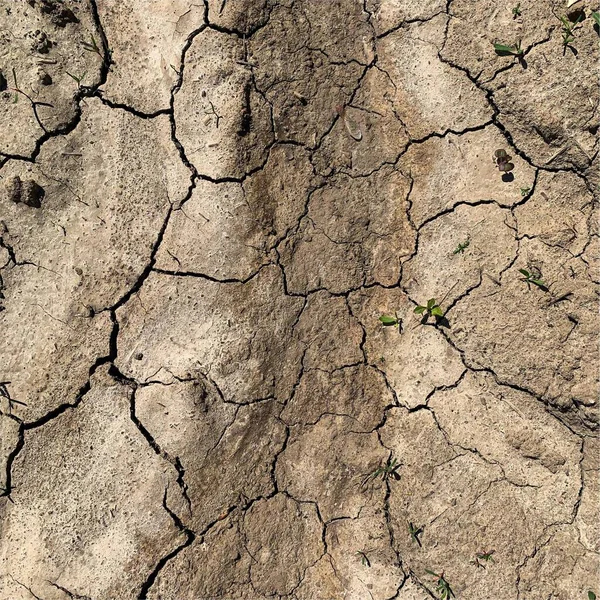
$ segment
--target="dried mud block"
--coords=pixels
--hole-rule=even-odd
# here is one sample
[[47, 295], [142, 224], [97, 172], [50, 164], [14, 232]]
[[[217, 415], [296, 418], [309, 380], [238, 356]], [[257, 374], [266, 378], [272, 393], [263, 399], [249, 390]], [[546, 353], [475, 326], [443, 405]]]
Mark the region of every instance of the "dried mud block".
[[33, 180], [28, 180], [22, 181], [17, 175], [7, 182], [7, 192], [10, 200], [16, 203], [22, 203], [33, 208], [41, 208], [41, 201], [45, 194], [45, 190]]
[[105, 599], [135, 596], [162, 556], [178, 548], [185, 539], [163, 506], [166, 487], [171, 495], [176, 493], [175, 470], [156, 454], [129, 418], [128, 389], [118, 386], [107, 387], [97, 380], [77, 408], [65, 412], [39, 428], [25, 432], [25, 442], [13, 465], [13, 503], [4, 498], [1, 511], [3, 533], [0, 552], [0, 591], [12, 576], [44, 598], [62, 598], [55, 586], [60, 585], [77, 595]]
[[336, 107], [345, 105], [353, 93], [366, 65], [374, 58], [372, 32], [360, 3], [337, 0], [325, 3], [305, 0], [293, 3], [292, 7], [278, 6], [272, 10], [267, 25], [256, 32], [248, 41], [248, 61], [254, 64], [253, 71], [257, 87], [272, 106], [275, 134], [278, 140], [293, 140], [313, 147], [331, 127], [336, 117]]
[[555, 21], [556, 26], [551, 42], [537, 46], [527, 56], [527, 70], [516, 68], [500, 73], [490, 85], [494, 95], [494, 100], [499, 109], [499, 120], [509, 131], [518, 147], [531, 158], [534, 164], [543, 167], [548, 166], [553, 169], [587, 169], [597, 152], [597, 131], [599, 120], [596, 108], [600, 100], [600, 92], [596, 83], [598, 76], [598, 62], [583, 59], [596, 54], [598, 36], [593, 27], [593, 19], [587, 18], [576, 32], [576, 40], [572, 45], [576, 48], [578, 55], [568, 50], [563, 54], [559, 23]]
[[178, 72], [181, 68], [182, 51], [189, 35], [203, 24], [204, 10], [200, 3], [191, 3], [186, 0], [105, 0], [97, 4], [99, 16], [108, 39], [113, 62], [106, 81], [102, 87], [103, 95], [113, 102], [124, 104], [142, 112], [149, 113], [169, 108], [171, 91], [178, 79]]
[[446, 3], [442, 0], [424, 0], [418, 3], [411, 0], [366, 0], [365, 8], [371, 15], [371, 21], [379, 37], [387, 34], [391, 31], [400, 27], [408, 21], [422, 21], [430, 19], [436, 15], [444, 12], [446, 8]]
[[175, 211], [171, 218], [157, 256], [157, 268], [187, 272], [197, 272], [219, 279], [247, 279], [268, 261], [270, 250], [295, 224], [304, 210], [306, 199], [312, 188], [312, 168], [305, 150], [294, 146], [276, 145], [271, 150], [265, 167], [241, 183], [213, 183], [202, 179], [197, 182], [191, 197], [181, 210]]
[[174, 108], [177, 127], [177, 136], [185, 149], [187, 157], [195, 166], [199, 173], [212, 179], [227, 178], [240, 178], [263, 165], [268, 155], [268, 149], [273, 141], [270, 106], [262, 94], [258, 93], [253, 83], [251, 69], [239, 61], [244, 61], [244, 44], [242, 40], [213, 30], [203, 30], [193, 41], [186, 55], [186, 66], [182, 87], [175, 96]]
[[250, 38], [253, 32], [266, 25], [270, 17], [272, 9], [279, 4], [284, 4], [288, 5], [289, 1], [282, 3], [275, 0], [207, 0], [206, 4], [207, 8], [207, 19], [210, 24], [242, 35]]
[[[434, 137], [421, 144], [412, 145], [399, 162], [399, 169], [414, 181], [410, 196], [411, 204], [410, 213], [413, 221], [417, 227], [460, 203], [474, 204], [480, 201], [493, 200], [503, 207], [510, 207], [522, 200], [521, 189], [534, 187], [534, 169], [515, 154], [497, 128], [490, 126], [480, 131], [456, 135], [450, 134], [442, 138]], [[495, 149], [504, 149], [511, 155], [515, 167], [510, 178], [503, 177], [494, 162], [493, 157]], [[448, 164], [460, 165], [460, 167], [449, 169]]]
[[276, 467], [276, 476], [279, 485], [297, 500], [316, 502], [325, 522], [341, 518], [356, 518], [364, 506], [371, 502], [383, 499], [385, 489], [376, 481], [377, 489], [362, 484], [364, 479], [386, 461], [389, 453], [379, 442], [376, 431], [366, 433], [353, 431], [353, 419], [343, 416], [325, 415], [315, 425], [293, 427], [286, 448], [279, 456]]
[[[3, 74], [0, 84], [0, 153], [29, 157], [36, 149], [38, 142], [46, 133], [70, 128], [79, 118], [79, 107], [75, 99], [80, 89], [68, 72], [78, 77], [84, 75], [82, 85], [89, 86], [99, 85], [102, 59], [96, 52], [87, 52], [82, 49], [81, 40], [90, 42], [90, 36], [100, 40], [88, 3], [74, 2], [65, 3], [48, 0], [30, 0], [26, 2], [14, 2], [10, 0], [0, 0], [0, 11], [3, 16], [0, 25], [0, 64]], [[42, 71], [51, 78], [52, 85], [39, 85]], [[8, 88], [17, 88], [30, 96], [30, 101], [25, 95]], [[31, 102], [36, 102], [37, 119]]]
[[[284, 296], [279, 269], [268, 266], [246, 284], [221, 284], [194, 277], [177, 277], [152, 273], [138, 294], [138, 301], [128, 303], [117, 312], [121, 327], [119, 335], [120, 352], [116, 363], [121, 370], [140, 381], [151, 380], [174, 381], [174, 375], [184, 379], [189, 372], [205, 373], [218, 386], [226, 400], [241, 403], [275, 396], [282, 401], [288, 398], [299, 373], [303, 346], [294, 335], [293, 326], [302, 308], [303, 299]], [[137, 353], [143, 353], [143, 360], [134, 360]], [[265, 325], [257, 329], [257, 322]]]
[[[598, 422], [598, 375], [594, 367], [598, 349], [595, 341], [598, 335], [596, 287], [588, 280], [584, 269], [569, 268], [582, 263], [560, 248], [548, 246], [540, 241], [523, 239], [521, 243], [519, 257], [511, 271], [505, 275], [501, 287], [485, 277], [481, 286], [459, 302], [452, 311], [452, 327], [449, 331], [450, 337], [464, 353], [467, 363], [473, 366], [492, 369], [501, 381], [524, 388], [555, 408], [559, 417], [578, 431], [583, 432]], [[539, 273], [550, 288], [548, 292], [523, 282], [519, 267]], [[553, 302], [563, 296], [563, 301]]]
[[[389, 290], [375, 287], [352, 294], [349, 300], [352, 312], [361, 322], [366, 332], [364, 347], [368, 361], [383, 373], [402, 405], [413, 408], [424, 403], [429, 395], [437, 388], [454, 384], [460, 377], [465, 369], [458, 352], [449, 345], [440, 332], [432, 328], [419, 325], [419, 319], [413, 312], [414, 306], [399, 289]], [[397, 327], [383, 327], [378, 318], [383, 315], [397, 315], [402, 321], [402, 334]]]
[[311, 194], [306, 216], [301, 220], [300, 225], [280, 246], [281, 263], [285, 271], [289, 290], [296, 293], [305, 293], [324, 288], [333, 293], [341, 293], [372, 283], [392, 285], [398, 281], [402, 259], [412, 252], [415, 235], [406, 216], [409, 181], [390, 167], [381, 170], [366, 178], [354, 179], [344, 175], [334, 177]]
[[292, 397], [286, 405], [281, 415], [282, 420], [291, 425], [314, 425], [324, 414], [344, 414], [353, 419], [352, 430], [365, 432], [372, 431], [383, 418], [385, 408], [394, 402], [393, 394], [387, 389], [384, 377], [374, 368], [364, 365], [345, 367], [330, 373], [317, 369], [305, 371]]
[[480, 126], [491, 119], [492, 111], [485, 98], [485, 94], [470, 81], [465, 74], [443, 63], [438, 56], [438, 48], [434, 45], [444, 39], [445, 17], [439, 17], [422, 24], [412, 24], [385, 37], [377, 42], [378, 66], [388, 74], [396, 89], [393, 104], [397, 116], [404, 124], [410, 137], [414, 139], [421, 139], [433, 133], [442, 133], [448, 130], [459, 131], [467, 128]]
[[[403, 265], [403, 286], [412, 297], [424, 305], [429, 298], [436, 298], [444, 310], [462, 295], [477, 285], [485, 277], [498, 279], [514, 258], [517, 251], [514, 220], [509, 210], [501, 208], [495, 204], [486, 204], [474, 207], [460, 205], [453, 211], [425, 224], [419, 232], [419, 244], [417, 254]], [[459, 245], [469, 244], [461, 252]]]

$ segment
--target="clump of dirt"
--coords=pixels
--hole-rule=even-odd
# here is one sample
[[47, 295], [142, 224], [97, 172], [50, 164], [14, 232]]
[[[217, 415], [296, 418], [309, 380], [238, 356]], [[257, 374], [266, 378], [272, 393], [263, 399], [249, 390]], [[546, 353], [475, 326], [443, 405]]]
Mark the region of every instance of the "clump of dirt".
[[41, 202], [45, 195], [45, 190], [32, 179], [22, 181], [19, 176], [15, 176], [8, 181], [7, 186], [8, 195], [11, 200], [16, 203], [21, 203], [34, 208], [41, 208]]
[[58, 27], [64, 27], [69, 23], [77, 23], [78, 20], [73, 11], [64, 4], [64, 0], [27, 0], [28, 4], [38, 10], [43, 14], [49, 15], [52, 23]]

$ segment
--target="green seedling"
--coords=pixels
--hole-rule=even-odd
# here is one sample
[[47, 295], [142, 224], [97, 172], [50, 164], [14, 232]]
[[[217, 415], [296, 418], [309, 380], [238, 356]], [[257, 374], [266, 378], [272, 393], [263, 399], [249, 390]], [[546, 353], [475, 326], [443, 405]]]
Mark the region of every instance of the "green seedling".
[[419, 537], [424, 531], [424, 526], [416, 527], [412, 522], [408, 522], [408, 530], [412, 540], [417, 543], [420, 548], [422, 544], [420, 540]]
[[485, 563], [490, 562], [495, 562], [492, 555], [495, 553], [495, 549], [488, 552], [484, 552], [476, 553], [476, 557], [470, 563], [478, 567], [484, 568], [486, 567]]
[[427, 321], [429, 317], [443, 318], [444, 314], [440, 306], [436, 302], [436, 298], [430, 298], [425, 306], [419, 305], [414, 309], [414, 313], [421, 315], [423, 315], [423, 320]]
[[362, 483], [362, 487], [381, 476], [382, 481], [387, 482], [392, 476], [397, 482], [402, 477], [397, 472], [401, 465], [396, 459], [389, 458], [387, 462], [365, 477]]
[[565, 15], [559, 18], [562, 28], [561, 32], [562, 36], [563, 54], [566, 52], [567, 47], [575, 40], [574, 33], [576, 26], [583, 20], [585, 16], [583, 12], [579, 12], [573, 22], [569, 17]]
[[84, 72], [81, 76], [77, 76], [72, 74], [67, 71], [66, 70], [66, 74], [74, 80], [78, 85], [79, 86], [81, 86], [81, 84], [86, 75], [87, 72]]
[[435, 590], [440, 596], [440, 600], [448, 600], [456, 597], [451, 588], [450, 585], [444, 576], [444, 573], [438, 574], [430, 570], [426, 569], [426, 572], [436, 578]]
[[91, 37], [91, 43], [84, 41], [82, 43], [83, 48], [87, 51], [95, 53], [102, 58], [102, 53], [96, 42], [95, 38], [93, 36], [89, 36]]
[[600, 27], [600, 13], [598, 12], [592, 12], [591, 15], [592, 18], [595, 22], [598, 27]]
[[493, 157], [500, 172], [504, 173], [508, 173], [514, 169], [514, 164], [511, 162], [512, 158], [504, 149], [499, 149], [494, 152]]
[[510, 56], [523, 57], [524, 51], [521, 45], [520, 41], [513, 45], [508, 45], [497, 43], [493, 44], [496, 54], [500, 56]]
[[517, 5], [512, 8], [513, 19], [515, 19], [520, 16], [521, 16], [521, 5], [519, 2]]
[[541, 279], [541, 275], [536, 276], [536, 275], [525, 269], [519, 269], [519, 271], [523, 276], [522, 280], [528, 284], [532, 284], [538, 287], [544, 291], [548, 291], [548, 287]]
[[531, 188], [530, 187], [526, 187], [524, 188], [520, 188], [520, 192], [522, 197], [524, 197], [528, 195], [531, 190]]
[[362, 551], [357, 551], [357, 556], [360, 556], [361, 560], [361, 564], [364, 566], [371, 567], [371, 564], [366, 553]]
[[19, 92], [17, 79], [16, 72], [14, 68], [12, 68], [12, 72], [14, 84], [14, 93], [13, 104], [16, 104], [18, 101], [18, 92]]
[[588, 591], [588, 600], [596, 600], [596, 595], [592, 590]]
[[465, 250], [469, 247], [471, 241], [467, 238], [464, 242], [458, 244], [458, 245], [453, 252], [454, 255], [461, 254], [463, 254]]
[[384, 327], [398, 327], [399, 333], [402, 333], [402, 324], [403, 320], [398, 317], [397, 313], [394, 313], [394, 316], [388, 315], [380, 315], [379, 320]]

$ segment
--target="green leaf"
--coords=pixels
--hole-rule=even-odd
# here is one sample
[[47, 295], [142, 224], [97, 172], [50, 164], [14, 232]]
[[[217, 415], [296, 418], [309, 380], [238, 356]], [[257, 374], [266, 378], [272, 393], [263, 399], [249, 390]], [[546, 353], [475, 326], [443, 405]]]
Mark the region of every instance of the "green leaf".
[[383, 315], [379, 317], [379, 321], [381, 322], [383, 326], [393, 326], [397, 325], [398, 322], [396, 318], [388, 315]]
[[588, 591], [588, 600], [596, 600], [596, 594], [592, 591]]
[[500, 56], [506, 56], [515, 55], [519, 54], [519, 49], [514, 46], [510, 46], [503, 44], [494, 43], [494, 49], [496, 53]]
[[420, 305], [416, 307], [415, 306], [414, 313], [418, 314], [422, 314], [425, 312], [426, 308], [425, 306], [420, 306]]
[[[594, 20], [599, 27], [600, 27], [600, 13], [598, 12], [592, 12], [591, 15]], [[594, 597], [595, 599], [595, 596]]]
[[434, 316], [439, 317], [443, 317], [444, 314], [442, 310], [439, 306], [435, 306], [431, 311], [431, 315]]
[[430, 310], [434, 307], [436, 302], [435, 298], [432, 298], [427, 301], [427, 309]]
[[543, 281], [536, 279], [530, 279], [529, 282], [533, 284], [542, 288], [546, 288], [547, 287], [545, 283]]
[[523, 269], [519, 269], [519, 271], [524, 277], [529, 278], [531, 277], [531, 275], [527, 270]]

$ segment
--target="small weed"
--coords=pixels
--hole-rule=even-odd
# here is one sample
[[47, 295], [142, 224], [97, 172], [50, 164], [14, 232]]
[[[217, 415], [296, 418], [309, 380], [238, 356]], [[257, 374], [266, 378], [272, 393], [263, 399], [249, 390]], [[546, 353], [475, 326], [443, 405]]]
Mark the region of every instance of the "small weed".
[[448, 600], [456, 597], [451, 588], [450, 585], [444, 576], [444, 573], [438, 574], [430, 570], [426, 569], [426, 572], [436, 578], [435, 590], [440, 596], [440, 600]]
[[499, 149], [494, 152], [494, 159], [498, 168], [500, 172], [504, 173], [508, 173], [514, 169], [514, 165], [511, 161], [512, 157], [503, 149]]
[[476, 553], [476, 557], [470, 563], [478, 567], [484, 568], [486, 567], [485, 563], [490, 562], [495, 562], [492, 555], [495, 553], [495, 550], [490, 550], [492, 551]]
[[517, 19], [516, 18], [521, 16], [521, 5], [519, 2], [517, 5], [513, 7], [511, 11], [513, 15], [513, 19]]
[[81, 86], [81, 84], [86, 75], [87, 72], [84, 72], [81, 76], [77, 76], [72, 74], [67, 71], [66, 70], [66, 74], [74, 80], [78, 85], [79, 86]]
[[394, 316], [386, 315], [380, 315], [379, 320], [384, 327], [398, 327], [400, 333], [402, 333], [402, 324], [403, 320], [398, 317], [397, 313], [395, 313]]
[[530, 187], [526, 187], [524, 188], [520, 188], [520, 192], [522, 197], [524, 197], [528, 195], [531, 190], [531, 188]]
[[498, 43], [494, 43], [494, 49], [497, 55], [502, 56], [512, 56], [521, 57], [524, 55], [524, 51], [521, 45], [520, 41], [513, 45], [507, 45]]
[[541, 279], [541, 274], [537, 275], [537, 276], [533, 273], [525, 269], [519, 269], [519, 271], [523, 276], [522, 280], [528, 284], [532, 284], [538, 287], [544, 291], [548, 291], [548, 287]]
[[14, 68], [12, 68], [12, 72], [14, 84], [14, 93], [13, 104], [16, 104], [18, 101], [18, 95], [19, 91], [17, 79], [16, 72]]
[[424, 526], [415, 527], [412, 522], [408, 522], [408, 530], [412, 540], [417, 543], [420, 548], [422, 544], [420, 540], [419, 537], [424, 531]]
[[414, 313], [421, 315], [423, 315], [423, 321], [426, 322], [429, 317], [443, 318], [444, 314], [440, 306], [436, 302], [436, 298], [430, 298], [425, 306], [419, 305], [414, 309]]
[[458, 244], [458, 246], [454, 249], [453, 254], [455, 255], [459, 254], [463, 254], [465, 250], [469, 247], [471, 241], [467, 238], [464, 242]]
[[596, 595], [592, 590], [588, 591], [588, 600], [596, 600]]
[[578, 12], [576, 17], [574, 21], [573, 21], [566, 15], [559, 17], [562, 27], [561, 33], [562, 35], [563, 55], [566, 51], [567, 47], [575, 40], [574, 33], [576, 26], [583, 20], [585, 16], [583, 12]]
[[597, 27], [600, 27], [600, 13], [598, 12], [592, 12], [591, 15], [592, 18], [595, 22]]
[[368, 557], [366, 553], [362, 551], [357, 551], [356, 553], [361, 559], [361, 564], [364, 566], [371, 567], [371, 564]]
[[369, 482], [381, 477], [382, 481], [388, 481], [392, 476], [397, 481], [399, 481], [401, 477], [397, 472], [401, 465], [397, 460], [390, 457], [387, 462], [365, 477], [362, 483], [363, 488]]
[[101, 58], [103, 58], [102, 53], [96, 42], [95, 38], [92, 36], [90, 36], [91, 40], [91, 44], [90, 42], [83, 41], [82, 44], [83, 48], [87, 51], [95, 53]]

